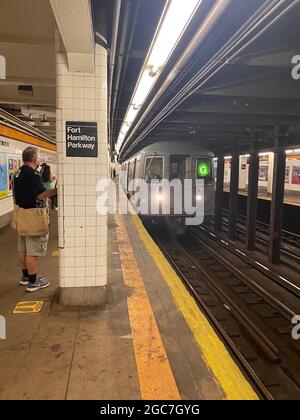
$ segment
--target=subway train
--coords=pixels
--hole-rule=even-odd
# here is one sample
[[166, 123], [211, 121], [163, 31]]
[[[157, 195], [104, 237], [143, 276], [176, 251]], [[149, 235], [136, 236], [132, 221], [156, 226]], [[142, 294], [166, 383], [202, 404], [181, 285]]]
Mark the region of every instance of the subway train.
[[215, 202], [215, 178], [214, 157], [212, 152], [193, 141], [162, 141], [148, 146], [122, 164], [122, 171], [121, 182], [125, 191], [139, 214], [144, 219], [156, 223], [162, 222], [170, 227], [175, 234], [184, 234], [188, 225], [198, 225], [207, 222], [214, 216]]

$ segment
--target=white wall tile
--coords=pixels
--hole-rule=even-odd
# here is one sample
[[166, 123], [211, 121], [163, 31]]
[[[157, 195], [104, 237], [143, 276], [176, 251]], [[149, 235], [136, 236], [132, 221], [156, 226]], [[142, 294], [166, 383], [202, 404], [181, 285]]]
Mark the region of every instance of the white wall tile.
[[79, 268], [80, 267], [85, 267], [85, 258], [83, 257], [76, 257], [75, 260], [75, 269]]
[[75, 227], [75, 236], [78, 237], [82, 237], [84, 236], [85, 238], [86, 234], [86, 227], [84, 226], [80, 227], [82, 226], [78, 227]]
[[80, 216], [78, 217], [82, 216], [86, 216], [86, 207], [84, 206], [76, 206], [75, 209], [75, 215], [76, 217]]

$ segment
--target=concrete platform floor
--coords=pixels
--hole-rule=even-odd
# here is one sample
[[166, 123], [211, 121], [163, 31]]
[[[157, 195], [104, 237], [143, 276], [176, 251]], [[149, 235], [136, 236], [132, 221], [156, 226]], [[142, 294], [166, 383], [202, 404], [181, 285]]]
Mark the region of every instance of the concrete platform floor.
[[[0, 314], [6, 316], [7, 326], [7, 339], [0, 342], [0, 399], [31, 399], [130, 400], [134, 400], [143, 398], [142, 381], [151, 388], [151, 378], [141, 378], [145, 372], [145, 366], [140, 367], [139, 354], [151, 363], [153, 338], [150, 331], [148, 338], [137, 347], [134, 336], [137, 330], [128, 304], [134, 290], [124, 281], [124, 263], [127, 251], [122, 256], [122, 245], [118, 231], [117, 219], [111, 218], [109, 224], [109, 267], [108, 271], [109, 301], [103, 309], [61, 308], [56, 303], [56, 294], [58, 286], [58, 257], [52, 255], [57, 249], [56, 220], [53, 214], [48, 256], [40, 260], [40, 273], [46, 276], [51, 282], [51, 288], [30, 295], [18, 284], [20, 272], [16, 258], [16, 235], [10, 228], [0, 229]], [[121, 223], [125, 223], [126, 228], [146, 293], [145, 298], [149, 300], [158, 328], [163, 347], [167, 357], [162, 363], [170, 366], [180, 398], [185, 400], [220, 399], [226, 398], [226, 394], [205, 361], [202, 352], [181, 312], [175, 304], [171, 292], [141, 239], [131, 217], [126, 216]], [[45, 300], [45, 306], [40, 314], [13, 315], [12, 312], [17, 302], [25, 300]], [[222, 356], [218, 353], [213, 356], [216, 360]], [[126, 270], [130, 274], [133, 268], [129, 266]], [[160, 368], [153, 375], [161, 375]], [[160, 394], [163, 400], [167, 392]], [[235, 389], [240, 390], [238, 382]], [[227, 382], [226, 372], [223, 376]], [[141, 322], [144, 315], [141, 311]]]

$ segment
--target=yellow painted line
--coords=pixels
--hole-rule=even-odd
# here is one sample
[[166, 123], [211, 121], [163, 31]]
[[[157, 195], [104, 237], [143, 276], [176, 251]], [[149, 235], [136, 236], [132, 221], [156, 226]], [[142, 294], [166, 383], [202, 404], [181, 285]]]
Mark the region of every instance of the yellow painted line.
[[205, 362], [208, 368], [212, 371], [215, 378], [222, 388], [228, 400], [258, 400], [259, 398], [234, 361], [228, 352], [225, 346], [219, 338], [208, 321], [182, 283], [176, 273], [146, 230], [138, 216], [133, 215], [135, 225], [146, 247], [169, 287], [175, 302], [178, 308], [183, 315], [192, 332], [201, 351]]
[[132, 333], [136, 361], [139, 379], [142, 400], [181, 400], [180, 395], [173, 374], [158, 328], [147, 294], [129, 237], [121, 215], [115, 215], [117, 237], [119, 242], [120, 257], [125, 284], [130, 290], [130, 295], [127, 299], [128, 310]]
[[23, 302], [19, 302], [16, 306], [13, 311], [13, 314], [20, 314], [37, 313], [41, 312], [44, 304], [44, 301], [27, 301]]
[[45, 148], [54, 151], [56, 151], [56, 145], [34, 136], [25, 133], [16, 129], [0, 124], [0, 135], [16, 140], [33, 145]]

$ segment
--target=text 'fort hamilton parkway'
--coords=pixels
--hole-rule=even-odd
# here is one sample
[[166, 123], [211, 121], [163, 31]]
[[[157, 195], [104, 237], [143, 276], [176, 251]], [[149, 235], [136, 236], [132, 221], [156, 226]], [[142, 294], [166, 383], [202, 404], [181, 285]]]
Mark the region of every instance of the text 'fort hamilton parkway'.
[[66, 122], [66, 151], [67, 157], [98, 157], [98, 144], [97, 127], [97, 123], [77, 122]]

